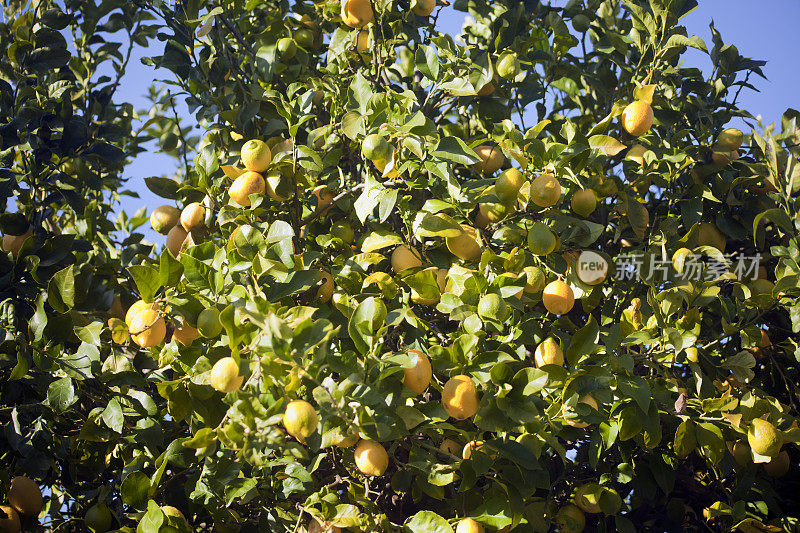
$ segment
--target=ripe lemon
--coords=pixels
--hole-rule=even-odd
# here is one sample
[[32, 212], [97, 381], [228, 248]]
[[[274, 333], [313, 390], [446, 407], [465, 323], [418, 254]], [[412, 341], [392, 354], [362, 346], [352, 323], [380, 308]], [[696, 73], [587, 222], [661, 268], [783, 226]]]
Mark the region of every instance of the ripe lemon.
[[499, 203], [478, 203], [478, 213], [475, 219], [476, 224], [478, 227], [485, 228], [492, 224], [497, 223], [507, 216], [509, 209], [506, 205]]
[[308, 529], [308, 533], [340, 533], [341, 529], [333, 524], [326, 522], [323, 526], [316, 518], [312, 518], [311, 522], [309, 524]]
[[[562, 415], [566, 424], [576, 428], [586, 428], [589, 424], [577, 421], [567, 416], [567, 408], [566, 404], [562, 406]], [[598, 410], [598, 406], [595, 400], [591, 395], [588, 394], [580, 398], [578, 403], [582, 403], [590, 406], [596, 411]]]
[[487, 145], [480, 145], [473, 149], [481, 160], [473, 165], [473, 168], [477, 171], [486, 174], [492, 174], [501, 168], [505, 161], [505, 157], [500, 149], [500, 148]]
[[267, 170], [271, 161], [272, 155], [269, 147], [264, 141], [258, 140], [248, 140], [242, 147], [240, 155], [244, 167], [249, 171], [261, 174]]
[[175, 258], [179, 255], [184, 243], [187, 239], [188, 233], [181, 225], [175, 225], [168, 233], [165, 241], [165, 245]]
[[494, 187], [495, 194], [502, 203], [509, 204], [516, 202], [520, 190], [525, 181], [523, 174], [517, 168], [512, 168], [504, 171], [499, 175], [495, 182]]
[[356, 447], [354, 454], [356, 466], [361, 473], [368, 476], [379, 476], [383, 474], [388, 466], [388, 455], [384, 447], [379, 443], [373, 440], [366, 439], [360, 441]]
[[559, 509], [554, 519], [560, 533], [581, 533], [585, 527], [585, 516], [582, 510], [575, 505], [569, 504]]
[[278, 169], [273, 169], [268, 174], [265, 181], [265, 190], [269, 197], [274, 201], [283, 202], [292, 198], [294, 191], [293, 184], [290, 178], [286, 176]]
[[189, 533], [190, 529], [188, 522], [182, 512], [173, 506], [166, 505], [161, 507], [161, 510], [166, 517], [166, 525], [175, 529], [180, 533]]
[[393, 154], [393, 149], [387, 140], [381, 134], [370, 134], [365, 137], [362, 143], [361, 151], [364, 158], [371, 161], [382, 160], [387, 160]]
[[393, 252], [390, 259], [392, 268], [396, 273], [398, 273], [411, 268], [416, 268], [422, 266], [423, 262], [421, 253], [414, 247], [404, 244], [397, 247]]
[[357, 53], [364, 55], [369, 55], [371, 46], [370, 39], [370, 34], [368, 30], [360, 30], [356, 37], [356, 42], [355, 42]]
[[496, 67], [498, 75], [506, 79], [513, 79], [518, 75], [521, 69], [519, 61], [514, 53], [505, 53], [499, 60]]
[[536, 347], [534, 354], [535, 367], [540, 368], [547, 365], [552, 365], [563, 366], [564, 362], [564, 354], [558, 342], [552, 337], [548, 337]]
[[654, 119], [653, 109], [649, 103], [640, 99], [628, 105], [623, 111], [621, 118], [624, 129], [631, 135], [639, 137], [649, 131], [652, 126]]
[[236, 178], [229, 189], [229, 195], [233, 202], [243, 207], [248, 207], [251, 205], [250, 194], [264, 194], [266, 187], [265, 181], [261, 174], [252, 171], [248, 171]]
[[531, 199], [537, 206], [545, 208], [555, 205], [559, 201], [561, 194], [561, 186], [557, 179], [551, 173], [547, 172], [536, 177], [531, 184]]
[[[432, 267], [426, 270], [435, 271], [436, 278], [438, 287], [441, 294], [445, 293], [447, 279], [448, 269]], [[410, 297], [413, 302], [422, 305], [436, 305], [440, 300], [440, 298], [431, 299], [427, 298], [423, 298], [412, 288]]]
[[470, 226], [462, 224], [461, 227], [463, 231], [459, 236], [453, 237], [446, 237], [446, 244], [448, 249], [454, 255], [464, 260], [477, 260], [481, 254], [481, 246], [478, 241], [476, 229]]
[[715, 149], [712, 153], [712, 160], [714, 164], [721, 166], [728, 166], [732, 162], [739, 158], [739, 154], [738, 150], [728, 151], [719, 151]]
[[200, 334], [201, 335], [206, 338], [213, 338], [219, 336], [222, 330], [222, 324], [219, 318], [219, 311], [215, 308], [201, 310], [197, 318], [197, 328]]
[[159, 304], [155, 302], [151, 303], [147, 303], [142, 300], [139, 300], [132, 304], [125, 315], [125, 323], [130, 327], [134, 317], [137, 314], [141, 311], [148, 309], [156, 311], [160, 310]]
[[548, 312], [559, 315], [568, 313], [573, 308], [575, 300], [573, 292], [569, 285], [560, 280], [556, 280], [549, 283], [543, 290], [542, 301]]
[[196, 338], [197, 338], [199, 334], [198, 330], [190, 325], [185, 321], [184, 321], [181, 327], [174, 330], [173, 335], [173, 339], [185, 346], [191, 345]]
[[349, 0], [343, 14], [343, 22], [347, 25], [353, 28], [362, 28], [374, 20], [374, 14], [369, 0]]
[[625, 159], [633, 160], [641, 165], [644, 163], [643, 158], [648, 149], [640, 144], [636, 144], [629, 149], [625, 157]]
[[313, 406], [309, 403], [303, 400], [295, 400], [288, 403], [283, 416], [282, 422], [288, 433], [302, 443], [316, 431], [319, 422], [319, 418]]
[[226, 393], [232, 392], [239, 389], [244, 381], [244, 377], [239, 374], [239, 365], [233, 357], [223, 357], [214, 364], [207, 379], [208, 383], [215, 389], [221, 392]]
[[573, 211], [580, 216], [585, 218], [591, 215], [594, 211], [597, 205], [597, 198], [593, 190], [589, 189], [583, 189], [585, 190], [576, 191], [573, 195], [571, 201], [571, 206]]
[[424, 17], [428, 17], [432, 13], [435, 8], [436, 4], [436, 0], [418, 0], [413, 10], [416, 15]]
[[432, 377], [432, 369], [430, 361], [426, 354], [419, 350], [409, 350], [408, 352], [414, 360], [414, 366], [410, 368], [405, 368], [404, 373], [403, 384], [410, 389], [416, 394], [421, 394], [428, 386]]
[[332, 275], [328, 272], [323, 270], [320, 274], [322, 283], [317, 290], [316, 297], [321, 303], [327, 303], [332, 297], [335, 287], [334, 281]]
[[543, 271], [539, 267], [531, 266], [523, 268], [523, 272], [527, 280], [526, 285], [523, 289], [525, 293], [534, 294], [541, 292], [545, 285], [545, 279]]
[[763, 456], [774, 457], [779, 453], [783, 444], [783, 437], [780, 431], [771, 423], [759, 418], [757, 418], [752, 421], [747, 434], [748, 442], [752, 450], [756, 453]]
[[203, 227], [204, 225], [206, 211], [204, 206], [198, 202], [193, 202], [186, 206], [181, 213], [180, 220], [182, 227], [188, 232]]
[[539, 256], [544, 256], [550, 254], [556, 249], [557, 243], [556, 237], [549, 226], [541, 222], [534, 222], [528, 231], [527, 240], [529, 248], [532, 254]]
[[574, 495], [573, 500], [576, 506], [586, 513], [594, 514], [602, 512], [600, 505], [600, 498], [604, 491], [604, 487], [598, 483], [591, 482], [582, 485], [577, 488]]
[[456, 528], [455, 533], [484, 533], [484, 527], [473, 519], [471, 518], [464, 518], [458, 522]]
[[0, 505], [0, 532], [5, 533], [20, 533], [21, 529], [21, 523], [17, 511], [10, 506]]
[[328, 204], [334, 201], [335, 196], [334, 192], [329, 189], [325, 185], [321, 185], [312, 190], [312, 194], [316, 199], [316, 208], [319, 209], [324, 206], [328, 206], [323, 211], [323, 213], [327, 212], [333, 206]]
[[2, 241], [2, 249], [7, 252], [10, 252], [15, 259], [17, 257], [23, 245], [28, 238], [32, 236], [32, 232], [29, 228], [26, 232], [20, 235], [4, 235]]
[[90, 507], [86, 512], [84, 518], [84, 522], [88, 529], [93, 533], [104, 533], [110, 529], [112, 524], [112, 515], [108, 507], [105, 503], [101, 502]]
[[502, 322], [508, 317], [508, 309], [504, 300], [497, 294], [491, 293], [485, 295], [481, 296], [477, 306], [477, 310], [478, 314], [481, 318]]
[[481, 449], [485, 443], [484, 441], [480, 440], [472, 440], [467, 443], [463, 448], [461, 452], [462, 458], [467, 461], [472, 455], [473, 451]]
[[726, 240], [724, 236], [714, 224], [704, 222], [699, 224], [696, 237], [698, 246], [708, 246], [713, 247], [724, 253], [726, 246]]
[[151, 309], [146, 309], [137, 313], [133, 318], [130, 325], [130, 332], [132, 340], [141, 347], [146, 348], [155, 346], [159, 344], [164, 340], [166, 333], [166, 324], [159, 312]]
[[7, 495], [9, 503], [18, 513], [29, 516], [38, 516], [41, 510], [43, 503], [42, 493], [36, 482], [24, 476], [17, 476], [12, 479]]
[[741, 130], [734, 128], [725, 128], [719, 135], [715, 144], [715, 148], [718, 148], [722, 151], [726, 151], [731, 152], [739, 149], [743, 142], [743, 133]]
[[439, 449], [446, 453], [456, 456], [461, 455], [463, 447], [457, 442], [452, 439], [445, 438], [440, 445]]
[[731, 453], [736, 463], [741, 466], [745, 466], [751, 462], [752, 458], [750, 447], [745, 440], [737, 440], [731, 447]]
[[170, 229], [179, 223], [180, 219], [181, 211], [174, 206], [162, 205], [153, 210], [150, 217], [150, 222], [153, 230], [161, 234], [166, 235]]
[[471, 377], [464, 375], [457, 375], [448, 380], [444, 386], [442, 392], [442, 403], [444, 408], [448, 415], [459, 420], [464, 420], [474, 415], [478, 411], [479, 403], [476, 387]]
[[790, 458], [786, 450], [784, 450], [774, 457], [767, 463], [762, 464], [766, 474], [771, 477], [776, 478], [782, 477], [788, 473], [790, 466]]

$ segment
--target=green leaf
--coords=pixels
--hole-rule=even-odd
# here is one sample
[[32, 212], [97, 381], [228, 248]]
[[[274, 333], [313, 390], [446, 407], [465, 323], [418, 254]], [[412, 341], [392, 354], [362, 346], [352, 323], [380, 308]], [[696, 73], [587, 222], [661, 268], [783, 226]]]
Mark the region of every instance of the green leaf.
[[470, 165], [479, 161], [480, 159], [474, 151], [470, 148], [459, 138], [451, 136], [441, 138], [430, 154], [434, 157], [449, 160], [459, 164]]
[[404, 524], [403, 530], [408, 533], [453, 533], [453, 529], [445, 519], [432, 511], [420, 511], [413, 516], [408, 518]]
[[387, 311], [386, 307], [381, 300], [373, 297], [369, 297], [360, 303], [349, 319], [348, 330], [350, 336], [359, 352], [363, 354], [369, 353], [377, 340], [375, 334], [384, 324], [387, 315]]
[[63, 412], [74, 403], [76, 398], [72, 380], [68, 377], [64, 377], [49, 383], [47, 394], [47, 404], [57, 412]]
[[438, 237], [442, 238], [453, 237], [457, 237], [464, 232], [460, 224], [447, 214], [441, 212], [437, 213], [429, 213], [425, 212], [419, 214], [415, 223], [415, 229], [414, 234], [423, 237]]
[[142, 517], [137, 526], [136, 533], [159, 533], [166, 520], [166, 516], [156, 502], [148, 500], [147, 511]]
[[179, 192], [180, 184], [176, 181], [170, 178], [158, 177], [148, 177], [144, 180], [145, 184], [150, 191], [162, 198], [175, 200], [179, 199]]
[[402, 244], [403, 242], [402, 238], [397, 234], [385, 229], [377, 229], [365, 237], [362, 243], [362, 252], [366, 253], [392, 246]]
[[140, 471], [135, 471], [130, 474], [122, 481], [121, 488], [121, 494], [123, 502], [127, 505], [137, 508], [144, 506], [147, 501], [148, 495], [150, 488], [150, 478], [144, 473]]
[[165, 247], [161, 254], [158, 277], [158, 282], [160, 286], [171, 287], [177, 286], [183, 274], [184, 268], [182, 264], [176, 259], [172, 255]]
[[648, 383], [644, 378], [637, 376], [630, 377], [620, 376], [617, 380], [619, 391], [627, 397], [631, 398], [638, 404], [642, 411], [648, 412], [652, 395], [650, 387]]
[[71, 265], [55, 273], [48, 284], [48, 301], [57, 311], [64, 312], [74, 306], [75, 288], [75, 283], [72, 264]]
[[676, 455], [680, 458], [685, 458], [697, 447], [697, 441], [694, 422], [687, 419], [682, 422], [677, 428], [673, 444]]
[[162, 285], [159, 271], [152, 267], [147, 265], [134, 265], [127, 268], [136, 285], [142, 300], [149, 303], [153, 301], [156, 293]]
[[417, 68], [425, 77], [434, 82], [437, 81], [439, 74], [440, 61], [432, 47], [424, 45], [420, 45], [415, 52], [415, 57]]
[[614, 138], [606, 135], [594, 135], [589, 138], [589, 146], [608, 156], [614, 156], [628, 147]]
[[579, 360], [583, 356], [591, 354], [594, 349], [599, 343], [599, 327], [592, 314], [590, 315], [585, 326], [578, 330], [572, 338], [565, 354], [569, 364], [572, 368]]
[[124, 417], [120, 403], [116, 398], [112, 398], [101, 414], [101, 418], [108, 427], [117, 433], [121, 433], [124, 422]]

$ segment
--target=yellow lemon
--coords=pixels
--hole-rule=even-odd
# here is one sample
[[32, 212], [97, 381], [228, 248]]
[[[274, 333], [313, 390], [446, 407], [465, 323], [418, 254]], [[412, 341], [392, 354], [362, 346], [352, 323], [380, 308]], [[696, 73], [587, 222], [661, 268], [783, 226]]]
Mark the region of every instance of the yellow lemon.
[[419, 350], [409, 350], [408, 352], [414, 361], [414, 366], [410, 368], [405, 368], [404, 373], [403, 384], [410, 389], [416, 394], [421, 394], [428, 386], [432, 377], [432, 369], [430, 361], [426, 354]]
[[180, 219], [181, 225], [187, 232], [203, 227], [205, 223], [205, 217], [206, 211], [204, 206], [198, 202], [193, 202], [186, 206], [181, 213]]
[[323, 303], [327, 303], [331, 298], [333, 294], [335, 287], [334, 281], [332, 275], [328, 272], [323, 270], [320, 274], [321, 278], [323, 282], [317, 290], [316, 298]]
[[471, 518], [464, 518], [458, 522], [456, 528], [455, 533], [484, 533], [484, 527], [473, 519]]
[[132, 304], [129, 308], [125, 316], [125, 323], [130, 327], [133, 319], [135, 315], [146, 309], [157, 311], [161, 310], [159, 304], [154, 302], [149, 304], [141, 300], [139, 300]]
[[558, 342], [552, 337], [548, 337], [535, 348], [534, 355], [534, 360], [536, 367], [540, 368], [547, 365], [555, 365], [562, 366], [564, 363], [564, 354]]
[[153, 210], [151, 214], [150, 221], [152, 228], [158, 233], [166, 235], [170, 229], [179, 223], [181, 212], [177, 207], [166, 205], [162, 205]]
[[393, 270], [397, 273], [401, 272], [407, 269], [420, 267], [423, 263], [422, 256], [418, 250], [411, 246], [404, 244], [397, 247], [393, 252], [391, 256], [391, 265]]
[[159, 312], [151, 309], [146, 309], [137, 313], [133, 318], [130, 325], [130, 332], [132, 340], [141, 347], [146, 348], [152, 347], [158, 345], [164, 340], [166, 333], [166, 324]]
[[595, 192], [590, 189], [583, 189], [585, 190], [576, 191], [573, 195], [571, 201], [571, 206], [573, 211], [580, 216], [585, 218], [591, 215], [597, 207], [597, 198]]
[[474, 415], [478, 411], [479, 403], [476, 387], [471, 377], [464, 375], [457, 375], [447, 381], [442, 391], [442, 403], [444, 408], [448, 415], [459, 420], [464, 420]]
[[353, 28], [362, 28], [374, 20], [374, 13], [371, 6], [370, 0], [348, 0], [343, 15], [343, 22], [347, 25]]
[[763, 456], [774, 457], [779, 453], [783, 444], [783, 437], [780, 431], [770, 422], [759, 418], [752, 420], [752, 421], [747, 433], [748, 443], [753, 451], [758, 454]]
[[7, 495], [9, 504], [18, 512], [21, 514], [35, 517], [39, 515], [43, 504], [43, 500], [41, 490], [36, 482], [24, 476], [17, 476], [12, 479]]
[[384, 447], [379, 443], [373, 440], [366, 439], [359, 442], [355, 450], [354, 455], [356, 466], [361, 473], [368, 476], [379, 476], [383, 474], [388, 466], [388, 455]]
[[654, 119], [653, 109], [649, 103], [640, 99], [628, 105], [623, 111], [621, 118], [624, 129], [630, 134], [637, 137], [642, 135], [649, 131], [652, 126]]
[[316, 431], [319, 422], [319, 418], [315, 409], [311, 404], [303, 400], [295, 400], [290, 402], [287, 406], [283, 416], [282, 422], [288, 433], [302, 443]]
[[559, 201], [561, 194], [561, 188], [560, 184], [553, 174], [546, 172], [535, 178], [531, 184], [531, 201], [540, 207], [546, 208], [554, 205]]
[[454, 255], [464, 260], [477, 260], [481, 254], [481, 246], [478, 240], [477, 231], [472, 226], [461, 224], [462, 233], [455, 237], [448, 237], [445, 239], [448, 250]]
[[492, 174], [501, 168], [505, 161], [505, 157], [499, 147], [484, 145], [480, 145], [473, 149], [481, 160], [473, 165], [473, 168], [477, 171], [486, 174]]
[[179, 255], [184, 243], [187, 239], [188, 233], [181, 225], [176, 225], [171, 229], [170, 229], [167, 235], [165, 243], [166, 248], [171, 252], [175, 258]]
[[223, 357], [214, 364], [208, 378], [208, 383], [215, 389], [221, 392], [226, 393], [232, 392], [239, 389], [244, 381], [244, 377], [239, 374], [239, 365], [233, 357]]
[[5, 533], [20, 533], [21, 529], [21, 524], [19, 516], [16, 510], [10, 506], [0, 505], [0, 532]]
[[244, 207], [249, 207], [251, 204], [250, 195], [255, 194], [264, 194], [266, 187], [265, 181], [261, 174], [252, 171], [248, 171], [236, 178], [229, 189], [230, 198], [238, 205]]
[[268, 169], [272, 156], [269, 146], [264, 142], [260, 140], [248, 140], [242, 147], [240, 155], [244, 167], [249, 171], [260, 173], [264, 173]]
[[[588, 426], [588, 424], [574, 420], [575, 419], [567, 417], [567, 407], [565, 404], [562, 408], [562, 415], [566, 424], [576, 428], [584, 428]], [[582, 403], [588, 405], [597, 412], [598, 406], [595, 400], [592, 396], [588, 394], [580, 398], [578, 403]]]
[[436, 4], [436, 0], [418, 0], [413, 10], [416, 15], [424, 17], [428, 17], [432, 13], [435, 8]]
[[560, 280], [556, 280], [549, 283], [543, 290], [542, 301], [548, 312], [559, 315], [565, 314], [571, 311], [575, 301], [573, 292], [569, 285]]
[[185, 346], [188, 346], [192, 344], [194, 340], [198, 337], [199, 333], [197, 329], [193, 327], [184, 321], [181, 327], [175, 329], [173, 333], [173, 339]]

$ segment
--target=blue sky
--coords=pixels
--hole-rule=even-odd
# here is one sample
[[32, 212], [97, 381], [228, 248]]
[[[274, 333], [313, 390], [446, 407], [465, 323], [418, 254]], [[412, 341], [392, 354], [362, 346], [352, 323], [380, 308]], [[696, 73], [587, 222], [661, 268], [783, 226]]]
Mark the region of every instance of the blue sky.
[[[768, 80], [751, 77], [751, 81], [761, 92], [756, 92], [745, 89], [740, 96], [740, 106], [757, 116], [761, 116], [765, 125], [778, 121], [787, 107], [800, 108], [800, 57], [797, 45], [797, 23], [800, 19], [800, 0], [765, 0], [758, 2], [739, 0], [700, 0], [700, 7], [682, 20], [690, 35], [698, 35], [711, 46], [711, 35], [709, 24], [712, 20], [726, 43], [735, 44], [742, 56], [769, 61], [763, 70]], [[122, 208], [131, 214], [144, 205], [149, 211], [166, 202], [149, 192], [144, 185], [144, 177], [171, 174], [176, 164], [172, 158], [151, 151], [139, 155], [126, 171], [128, 189], [138, 192], [142, 198], [124, 198]], [[139, 109], [146, 109], [149, 105], [144, 96], [154, 77], [151, 68], [141, 65], [135, 57], [118, 94], [117, 99], [131, 102]], [[458, 34], [464, 17], [461, 13], [453, 12], [451, 16], [439, 16], [439, 28], [453, 34]], [[711, 62], [704, 53], [690, 49], [685, 57], [688, 65], [700, 67], [707, 74], [711, 69]], [[144, 232], [147, 238], [158, 243], [163, 242], [163, 237], [150, 230], [149, 225]], [[156, 71], [156, 78], [169, 76], [168, 71]], [[160, 51], [151, 51], [150, 55], [158, 55]], [[565, 2], [553, 0], [553, 5]]]

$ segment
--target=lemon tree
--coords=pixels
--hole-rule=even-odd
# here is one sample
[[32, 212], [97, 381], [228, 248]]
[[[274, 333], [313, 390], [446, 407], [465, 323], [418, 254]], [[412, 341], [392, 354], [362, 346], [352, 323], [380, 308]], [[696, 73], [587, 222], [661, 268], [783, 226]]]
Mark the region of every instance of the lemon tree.
[[[739, 92], [759, 82], [763, 62], [742, 56], [714, 27], [709, 44], [685, 32], [696, 0], [453, 1], [355, 0], [306, 2], [220, 1], [17, 0], [5, 3], [0, 30], [0, 233], [0, 530], [11, 531], [236, 532], [386, 532], [779, 531], [798, 530], [800, 299], [798, 111], [789, 108], [777, 125], [764, 125], [736, 104]], [[136, 110], [118, 96], [133, 60], [151, 71], [150, 109]], [[126, 166], [145, 150], [174, 157], [175, 172], [124, 180]], [[121, 199], [143, 185], [163, 200], [130, 215], [120, 208]], [[714, 68], [706, 73], [683, 62], [688, 47], [708, 56]], [[441, 32], [441, 17], [465, 18], [459, 37]]]

